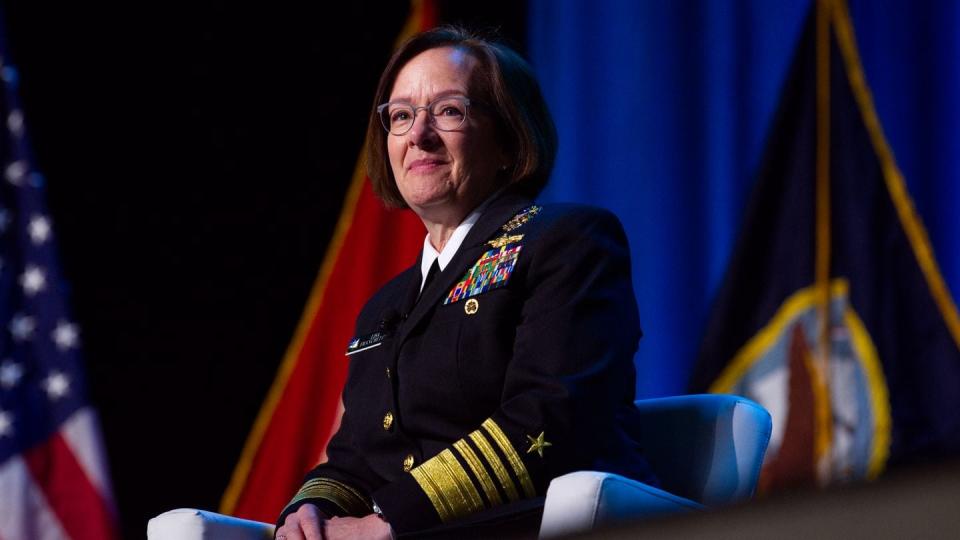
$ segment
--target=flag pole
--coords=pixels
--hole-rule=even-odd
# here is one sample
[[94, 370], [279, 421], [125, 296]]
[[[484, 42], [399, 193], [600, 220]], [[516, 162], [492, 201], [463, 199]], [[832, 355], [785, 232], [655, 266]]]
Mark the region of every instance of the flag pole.
[[814, 457], [821, 486], [830, 482], [829, 453], [832, 442], [832, 426], [829, 383], [831, 324], [830, 293], [831, 238], [830, 152], [831, 112], [830, 94], [831, 14], [834, 0], [818, 0], [816, 8], [816, 208], [816, 232], [815, 279], [817, 294], [818, 327], [816, 360], [813, 364], [814, 386], [817, 395], [815, 413], [816, 422]]

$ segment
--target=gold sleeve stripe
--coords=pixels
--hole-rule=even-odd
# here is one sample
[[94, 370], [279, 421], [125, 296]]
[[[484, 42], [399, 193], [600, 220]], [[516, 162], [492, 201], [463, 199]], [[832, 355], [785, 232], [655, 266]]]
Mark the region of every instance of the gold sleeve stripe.
[[490, 502], [491, 506], [498, 506], [502, 504], [502, 500], [490, 475], [472, 448], [467, 444], [465, 440], [461, 439], [454, 443], [454, 448], [458, 451], [470, 468], [474, 475], [478, 480], [487, 498]]
[[442, 522], [446, 522], [452, 519], [453, 513], [452, 509], [448, 505], [446, 499], [442, 497], [440, 488], [435, 484], [433, 480], [425, 471], [421, 469], [422, 466], [414, 468], [410, 472], [432, 503]]
[[307, 481], [291, 502], [291, 504], [307, 498], [321, 498], [334, 503], [346, 513], [354, 515], [364, 515], [372, 511], [372, 507], [358, 492], [348, 485], [326, 478], [320, 478]]
[[369, 502], [355, 489], [345, 484], [326, 478], [316, 478], [308, 481], [304, 484], [288, 505], [289, 506], [305, 499], [314, 498], [324, 499], [333, 503], [346, 513], [352, 515], [364, 515], [373, 511]]
[[484, 505], [476, 488], [459, 462], [450, 450], [446, 449], [410, 472], [430, 499], [442, 521], [446, 522], [453, 519], [471, 514], [483, 509]]
[[484, 508], [483, 502], [475, 486], [460, 463], [448, 448], [439, 454], [440, 462], [444, 468], [448, 478], [452, 478], [456, 491], [459, 496], [455, 501], [454, 507], [455, 511], [459, 508], [463, 508], [463, 512], [457, 511], [457, 518], [474, 513]]
[[353, 489], [347, 485], [339, 482], [327, 479], [316, 479], [304, 484], [312, 488], [327, 489], [348, 505], [347, 510], [354, 509], [365, 509], [369, 507], [364, 498]]
[[498, 445], [508, 460], [522, 487], [526, 497], [532, 497], [536, 496], [536, 492], [530, 476], [522, 460], [507, 437], [498, 425], [493, 420], [489, 418], [483, 422], [482, 426], [490, 435]]
[[493, 470], [500, 484], [503, 488], [509, 501], [515, 501], [520, 498], [514, 483], [501, 460], [480, 430], [476, 430], [469, 435], [472, 440]]
[[329, 479], [317, 479], [334, 484], [345, 490], [351, 494], [355, 500], [360, 502], [364, 507], [372, 510], [372, 504], [367, 502], [369, 498], [364, 496], [361, 492], [348, 484]]

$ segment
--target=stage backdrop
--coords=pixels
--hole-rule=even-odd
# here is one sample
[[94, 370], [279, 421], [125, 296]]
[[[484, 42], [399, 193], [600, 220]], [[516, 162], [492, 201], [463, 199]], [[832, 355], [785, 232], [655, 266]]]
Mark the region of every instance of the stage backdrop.
[[[639, 397], [675, 394], [685, 391], [713, 298], [724, 274], [788, 68], [811, 1], [769, 2], [765, 0], [631, 1], [530, 0], [528, 52], [556, 118], [560, 137], [560, 154], [552, 182], [543, 200], [575, 200], [608, 207], [618, 214], [629, 232], [634, 264], [633, 273], [645, 335], [637, 355]], [[960, 292], [960, 188], [957, 171], [960, 158], [960, 114], [955, 96], [960, 95], [960, 36], [954, 30], [960, 21], [960, 8], [950, 0], [917, 3], [906, 0], [850, 0], [849, 5], [867, 77], [883, 127], [929, 235], [948, 286], [955, 296]]]

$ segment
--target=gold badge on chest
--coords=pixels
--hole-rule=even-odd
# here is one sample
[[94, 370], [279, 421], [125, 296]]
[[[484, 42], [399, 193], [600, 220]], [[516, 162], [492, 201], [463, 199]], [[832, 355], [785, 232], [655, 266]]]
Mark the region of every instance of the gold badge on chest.
[[501, 236], [487, 242], [488, 245], [493, 248], [498, 249], [508, 244], [518, 242], [523, 238], [523, 234], [515, 235], [507, 235], [505, 234]]

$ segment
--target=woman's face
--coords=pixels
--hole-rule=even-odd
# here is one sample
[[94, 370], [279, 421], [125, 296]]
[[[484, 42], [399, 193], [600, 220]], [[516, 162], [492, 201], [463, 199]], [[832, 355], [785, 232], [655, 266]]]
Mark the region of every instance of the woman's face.
[[[432, 124], [426, 110], [418, 110], [412, 129], [402, 136], [387, 134], [387, 146], [390, 163], [400, 193], [407, 204], [423, 219], [439, 222], [454, 220], [454, 225], [495, 190], [497, 169], [506, 164], [506, 157], [496, 140], [494, 127], [490, 118], [475, 106], [471, 106], [463, 124], [454, 131], [441, 131]], [[452, 46], [427, 50], [414, 57], [399, 71], [389, 98], [389, 102], [404, 102], [419, 108], [439, 98], [452, 95], [471, 97], [471, 76], [478, 63], [474, 56]]]

